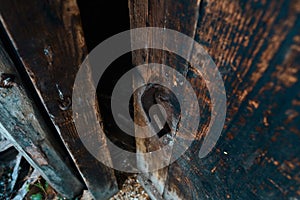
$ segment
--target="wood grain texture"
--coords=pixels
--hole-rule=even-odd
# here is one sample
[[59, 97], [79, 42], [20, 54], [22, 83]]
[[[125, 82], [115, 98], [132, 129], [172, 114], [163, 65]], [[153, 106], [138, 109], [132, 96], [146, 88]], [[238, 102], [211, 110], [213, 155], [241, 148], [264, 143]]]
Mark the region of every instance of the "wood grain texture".
[[15, 67], [5, 51], [1, 42], [0, 43], [0, 67], [1, 81], [3, 81], [3, 74], [14, 76], [14, 80], [10, 80], [6, 79], [6, 81], [11, 81], [11, 87], [0, 87], [0, 131], [22, 154], [33, 167], [36, 168], [47, 182], [66, 198], [74, 198], [82, 192], [84, 186], [78, 179], [66, 163], [66, 159], [62, 149], [55, 142], [54, 135], [47, 127], [43, 119], [36, 106], [26, 91], [18, 73]]
[[[193, 68], [189, 68], [185, 75], [195, 88], [201, 109], [201, 121], [197, 135], [197, 139], [183, 156], [168, 168], [167, 180], [164, 187], [163, 195], [165, 199], [296, 199], [300, 197], [299, 161], [298, 156], [300, 152], [299, 98], [300, 56], [299, 48], [300, 28], [300, 4], [299, 0], [279, 1], [266, 0], [262, 1], [228, 1], [202, 0], [199, 9], [199, 16], [194, 39], [201, 44], [213, 58], [221, 73], [225, 84], [227, 96], [227, 114], [226, 121], [222, 135], [213, 151], [204, 159], [198, 159], [198, 153], [210, 119], [210, 103], [208, 91], [202, 78], [197, 76]], [[161, 16], [162, 9], [153, 1], [139, 1], [134, 8], [131, 19], [132, 27], [146, 26], [146, 22], [155, 19], [156, 22], [165, 21], [164, 17], [156, 18], [152, 16]], [[133, 55], [134, 64], [143, 62], [142, 58], [151, 57], [151, 53], [144, 51]], [[188, 12], [179, 6], [180, 2], [172, 2], [175, 13], [184, 15]], [[184, 68], [176, 60], [171, 66], [182, 72]], [[175, 29], [184, 33], [185, 29], [174, 25]], [[180, 18], [181, 24], [190, 24], [185, 20]], [[161, 174], [155, 174], [156, 179], [161, 179]], [[154, 6], [150, 10], [146, 9], [150, 4]], [[156, 26], [155, 22], [149, 26]], [[170, 21], [174, 20], [172, 15]], [[147, 59], [146, 63], [152, 61]], [[163, 56], [158, 56], [160, 60]]]
[[[199, 0], [179, 1], [175, 3], [172, 1], [157, 1], [145, 0], [141, 1], [137, 0], [130, 0], [129, 4], [131, 28], [148, 27], [156, 27], [172, 29], [182, 32], [189, 36], [194, 37], [198, 16]], [[168, 115], [167, 120], [171, 127], [164, 131], [164, 135], [143, 139], [136, 138], [137, 151], [144, 153], [157, 150], [166, 145], [164, 141], [168, 140], [169, 144], [175, 138], [171, 136], [175, 134], [178, 121], [178, 115], [170, 103], [162, 101], [163, 98], [170, 96], [170, 91], [160, 87], [160, 94], [153, 95], [153, 87], [151, 93], [151, 86], [147, 86], [140, 94], [135, 94], [134, 102], [136, 123], [143, 124], [147, 121], [147, 113], [151, 105], [158, 103], [165, 106], [164, 107], [170, 115]], [[178, 68], [184, 73], [186, 73], [189, 65], [183, 60], [170, 53], [153, 49], [135, 50], [132, 55], [133, 59], [133, 65], [137, 66], [146, 63], [160, 63]], [[159, 193], [163, 194], [165, 183], [167, 176], [168, 169], [165, 166], [163, 169], [149, 173], [145, 175], [157, 188]], [[147, 171], [149, 166], [144, 158], [138, 156], [137, 160], [140, 171]], [[145, 74], [147, 78], [154, 74], [161, 76], [165, 76], [165, 72], [158, 69], [149, 69], [149, 75]], [[172, 155], [165, 155], [165, 160], [170, 160]], [[148, 38], [149, 41], [155, 41], [154, 37], [150, 35]], [[174, 74], [169, 74], [173, 78], [176, 82]], [[136, 128], [135, 132], [140, 132], [140, 130]], [[176, 12], [180, 9], [185, 12]], [[162, 161], [158, 160], [155, 162], [159, 163]], [[145, 99], [144, 102], [139, 99]], [[191, 46], [189, 50], [193, 50]], [[173, 64], [177, 61], [176, 65]]]
[[[78, 135], [73, 121], [71, 107], [70, 109], [73, 86], [76, 74], [80, 65], [87, 53], [81, 25], [79, 11], [75, 0], [36, 1], [6, 0], [1, 0], [1, 5], [0, 9], [1, 17], [1, 21], [5, 28], [36, 90], [61, 138], [66, 146], [81, 174], [88, 188], [96, 199], [105, 199], [113, 195], [117, 190], [117, 186], [113, 170], [105, 166], [96, 160], [84, 147]], [[104, 139], [95, 140], [100, 145], [105, 145]], [[107, 160], [111, 159], [107, 149]], [[98, 112], [96, 108], [94, 112]]]

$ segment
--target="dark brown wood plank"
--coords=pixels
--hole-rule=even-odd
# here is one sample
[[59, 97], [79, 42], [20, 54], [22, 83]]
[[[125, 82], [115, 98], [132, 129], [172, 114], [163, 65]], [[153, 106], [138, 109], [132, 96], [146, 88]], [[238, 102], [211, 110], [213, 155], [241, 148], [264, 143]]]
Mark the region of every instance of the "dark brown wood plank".
[[[165, 199], [288, 199], [298, 198], [300, 194], [299, 163], [300, 140], [299, 135], [299, 78], [300, 62], [299, 49], [300, 26], [299, 22], [300, 12], [300, 2], [296, 0], [283, 1], [238, 1], [213, 1], [203, 0], [200, 5], [199, 14], [199, 19], [196, 30], [195, 39], [206, 49], [213, 59], [221, 72], [226, 87], [228, 108], [225, 126], [222, 135], [213, 151], [206, 158], [200, 159], [198, 155], [210, 118], [211, 106], [210, 98], [205, 83], [191, 67], [186, 73], [186, 77], [195, 87], [201, 109], [201, 121], [197, 135], [197, 139], [183, 156], [168, 168], [167, 180], [163, 195]], [[131, 27], [145, 26], [152, 21], [158, 22], [148, 25], [161, 27], [158, 23], [167, 19], [160, 13], [166, 8], [162, 6], [153, 8], [148, 6], [156, 3], [150, 1], [140, 1], [131, 5]], [[133, 53], [134, 64], [148, 63], [152, 62], [150, 50]], [[187, 15], [187, 11], [173, 2], [173, 12], [179, 15]], [[177, 60], [173, 58], [174, 66], [184, 72], [184, 66]], [[156, 61], [167, 60], [163, 55], [157, 55]], [[185, 29], [174, 25], [175, 29], [184, 33]], [[190, 24], [186, 19], [180, 19], [181, 24]], [[159, 174], [155, 174], [156, 180], [166, 176]], [[137, 104], [135, 108], [138, 114], [141, 110]], [[160, 1], [160, 5], [165, 5], [166, 1]], [[153, 143], [153, 148], [160, 145]], [[172, 20], [178, 19], [171, 15]]]
[[1, 41], [0, 44], [0, 70], [1, 78], [0, 82], [5, 84], [0, 86], [0, 129], [1, 135], [4, 135], [22, 154], [33, 167], [38, 170], [45, 180], [54, 188], [66, 198], [73, 198], [80, 194], [84, 190], [84, 185], [76, 177], [70, 168], [66, 163], [66, 157], [61, 148], [55, 143], [54, 135], [47, 127], [43, 119], [36, 106], [26, 91], [22, 82], [20, 76], [8, 55], [3, 48]]
[[[158, 27], [176, 30], [181, 32], [193, 38], [195, 34], [198, 17], [198, 11], [200, 0], [178, 1], [157, 1], [145, 0], [141, 1], [137, 0], [130, 0], [129, 4], [131, 28], [148, 27]], [[186, 73], [188, 68], [187, 62], [172, 54], [162, 51], [150, 49], [143, 50], [138, 50], [133, 52], [133, 64], [136, 66], [146, 63], [161, 63], [172, 67], [181, 70], [182, 73]], [[171, 105], [160, 100], [163, 96], [167, 97], [170, 96], [169, 91], [162, 88], [159, 89], [159, 95], [157, 91], [153, 91], [157, 97], [161, 94], [160, 98], [155, 98], [151, 100], [152, 93], [151, 92], [151, 87], [144, 89], [140, 96], [135, 96], [135, 100], [134, 104], [135, 110], [135, 119], [138, 124], [143, 124], [147, 119], [145, 110], [143, 108], [144, 102], [140, 101], [143, 95], [148, 93], [148, 97], [143, 97], [149, 102], [162, 104], [168, 112], [174, 114], [169, 115], [167, 120], [169, 124], [177, 124], [180, 117], [176, 114]], [[142, 139], [136, 138], [137, 151], [144, 153], [157, 150], [165, 145], [162, 137], [150, 137], [152, 138]], [[168, 168], [166, 167], [157, 171], [151, 172], [144, 174], [157, 188], [158, 192], [162, 195], [164, 190], [165, 184], [167, 177]], [[147, 171], [149, 167], [144, 158], [137, 157], [138, 166], [141, 171]], [[171, 129], [163, 136], [166, 138], [172, 138], [176, 131], [176, 125], [173, 127], [168, 127]], [[155, 73], [159, 76], [166, 74], [159, 69], [151, 71], [150, 75]], [[155, 41], [155, 38], [151, 35], [147, 38], [151, 41]], [[170, 77], [173, 77], [174, 82], [176, 79], [174, 74], [169, 74]], [[136, 128], [135, 132], [142, 132]], [[171, 155], [167, 155], [171, 160]], [[162, 161], [157, 160], [157, 164]], [[192, 45], [189, 50], [192, 51]], [[183, 12], [178, 12], [179, 10]]]
[[[185, 155], [169, 168], [168, 183], [163, 196], [168, 199], [280, 199], [298, 198], [300, 189], [299, 172], [299, 123], [297, 102], [299, 101], [299, 37], [300, 33], [299, 14], [299, 1], [203, 1], [200, 8], [200, 15], [195, 39], [203, 45], [215, 61], [222, 75], [226, 87], [228, 106], [226, 122], [223, 133], [215, 149], [204, 160], [196, 157], [202, 142], [196, 142]], [[205, 91], [205, 86], [200, 79], [196, 80], [191, 79], [199, 86], [200, 98], [209, 98], [200, 90]], [[204, 130], [208, 123], [200, 123], [200, 130]], [[209, 109], [204, 109], [202, 114], [208, 113]]]
[[[99, 162], [86, 150], [77, 134], [73, 120], [70, 106], [74, 81], [77, 72], [81, 63], [86, 55], [86, 48], [81, 25], [79, 11], [75, 0], [36, 1], [32, 0], [27, 2], [19, 0], [1, 0], [1, 5], [0, 10], [2, 22], [30, 78], [33, 83], [36, 90], [60, 136], [69, 151], [87, 186], [96, 199], [104, 199], [109, 197], [117, 191], [117, 186], [113, 170], [105, 166]], [[100, 138], [97, 142], [101, 145], [105, 145], [105, 141]], [[60, 93], [63, 95], [65, 102], [61, 102], [61, 97]], [[107, 160], [111, 159], [107, 149]]]

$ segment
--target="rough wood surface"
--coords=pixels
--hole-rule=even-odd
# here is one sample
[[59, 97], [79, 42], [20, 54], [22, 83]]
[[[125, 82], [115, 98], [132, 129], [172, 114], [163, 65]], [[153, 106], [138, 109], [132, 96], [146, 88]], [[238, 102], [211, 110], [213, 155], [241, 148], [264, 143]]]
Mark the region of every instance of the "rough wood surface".
[[[165, 182], [163, 195], [165, 199], [296, 199], [300, 197], [299, 164], [300, 142], [299, 106], [300, 92], [299, 88], [300, 66], [300, 1], [296, 0], [262, 1], [230, 1], [202, 0], [198, 8], [199, 16], [196, 28], [195, 40], [204, 46], [217, 65], [225, 83], [228, 107], [226, 121], [222, 135], [213, 151], [205, 158], [199, 159], [198, 154], [206, 128], [209, 122], [210, 110], [210, 101], [204, 81], [200, 77], [196, 77], [192, 67], [186, 74], [187, 79], [195, 86], [201, 108], [201, 121], [197, 135], [198, 140], [194, 142], [189, 150], [178, 160], [168, 168], [167, 182]], [[154, 1], [131, 1], [131, 27], [160, 26], [158, 22], [175, 20], [174, 15], [164, 17], [165, 7], [160, 6]], [[154, 60], [141, 60], [153, 56], [152, 51], [142, 51], [133, 54], [133, 61], [136, 65]], [[169, 5], [174, 8], [173, 12], [185, 16], [188, 12], [181, 6], [181, 2], [170, 2], [166, 0], [159, 3], [163, 5]], [[171, 66], [183, 72], [181, 63], [175, 59]], [[178, 26], [165, 26], [187, 34], [185, 28]], [[154, 173], [152, 180], [166, 178], [165, 174]], [[175, 18], [185, 25], [191, 23], [182, 18]], [[158, 185], [158, 190], [163, 186]], [[160, 60], [164, 56], [158, 56]], [[139, 110], [138, 104], [135, 110]]]
[[[37, 108], [26, 91], [18, 73], [17, 72], [15, 67], [5, 51], [4, 51], [1, 41], [0, 44], [0, 74], [6, 74], [14, 77], [14, 80], [5, 79], [11, 83], [11, 87], [0, 87], [0, 131], [22, 154], [33, 167], [37, 169], [44, 178], [50, 184], [59, 192], [67, 198], [72, 198], [81, 193], [84, 187], [66, 163], [65, 155], [60, 153], [62, 150], [55, 142], [53, 133], [48, 129], [42, 117]], [[2, 78], [1, 81], [5, 81]]]
[[[113, 170], [103, 165], [94, 158], [85, 148], [79, 138], [73, 121], [71, 107], [71, 101], [73, 86], [76, 74], [82, 61], [86, 55], [86, 48], [81, 25], [79, 11], [75, 0], [66, 0], [42, 1], [34, 0], [30, 1], [12, 0], [1, 0], [0, 5], [1, 21], [8, 34], [21, 61], [49, 115], [61, 138], [69, 151], [87, 186], [96, 199], [104, 199], [109, 197], [117, 191], [117, 186]], [[105, 145], [105, 140], [94, 140], [101, 145]], [[107, 158], [109, 161], [110, 157], [107, 149]]]
[[[141, 1], [137, 0], [130, 0], [129, 4], [131, 28], [146, 27], [154, 27], [167, 28], [180, 31], [191, 37], [194, 37], [198, 16], [199, 0], [179, 1], [175, 3], [169, 0], [163, 1], [155, 1], [145, 0]], [[172, 142], [173, 138], [172, 135], [174, 135], [176, 131], [176, 126], [178, 123], [178, 115], [171, 104], [160, 99], [170, 96], [170, 91], [163, 88], [154, 90], [147, 86], [140, 95], [136, 94], [134, 103], [135, 111], [135, 117], [136, 123], [141, 124], [145, 123], [147, 120], [147, 113], [150, 106], [156, 103], [163, 105], [167, 112], [172, 114], [167, 116], [167, 121], [169, 125], [174, 124], [174, 126], [168, 127], [167, 125], [160, 135], [145, 139], [136, 138], [137, 151], [145, 153], [150, 151], [154, 151], [166, 145], [164, 141]], [[133, 51], [133, 65], [137, 66], [146, 63], [161, 63], [172, 67], [172, 63], [175, 60], [181, 63], [176, 63], [178, 68], [184, 73], [186, 73], [188, 66], [184, 60], [178, 60], [179, 58], [174, 55], [167, 52], [151, 49]], [[165, 182], [167, 178], [168, 168], [166, 167], [160, 170], [145, 174], [145, 175], [157, 188], [159, 193], [162, 195], [164, 190]], [[145, 158], [139, 157], [137, 159], [140, 171], [146, 171], [149, 167]], [[159, 76], [165, 76], [165, 73], [158, 70], [153, 70], [150, 72], [155, 73]], [[147, 37], [150, 41], [155, 40], [152, 36]], [[170, 155], [165, 155], [166, 159], [170, 160], [171, 159]], [[180, 8], [183, 12], [177, 12]], [[134, 131], [138, 132], [141, 131], [137, 129]], [[168, 75], [172, 77], [173, 73]], [[157, 160], [158, 163], [162, 161]]]

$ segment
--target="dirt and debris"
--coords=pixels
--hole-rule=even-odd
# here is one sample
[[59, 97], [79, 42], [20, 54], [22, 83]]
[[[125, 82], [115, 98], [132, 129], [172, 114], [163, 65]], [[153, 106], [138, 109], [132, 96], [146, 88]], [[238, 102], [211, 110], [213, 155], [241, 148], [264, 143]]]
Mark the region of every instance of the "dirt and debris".
[[[137, 178], [137, 175], [132, 175], [127, 178], [123, 184], [121, 190], [120, 188], [119, 192], [109, 199], [110, 200], [150, 200], [150, 198], [149, 196], [139, 182]], [[83, 194], [80, 199], [81, 200], [93, 200], [93, 199], [90, 193], [86, 190], [83, 193]]]
[[128, 178], [124, 183], [121, 190], [115, 195], [111, 198], [109, 199], [112, 200], [150, 200], [149, 196], [148, 195], [137, 179], [137, 177], [135, 174], [134, 176], [128, 177]]
[[[130, 176], [124, 183], [120, 191], [108, 200], [150, 200], [149, 196], [143, 188], [138, 181], [136, 176]], [[28, 185], [27, 189], [28, 191], [26, 197], [23, 199], [30, 200], [65, 200], [65, 198], [61, 197], [51, 186], [47, 184], [47, 182], [40, 177], [34, 182], [29, 185]], [[93, 200], [92, 196], [91, 195], [88, 190], [84, 190], [82, 195], [81, 196], [74, 199], [75, 200]], [[22, 200], [20, 199], [14, 199], [17, 200]]]

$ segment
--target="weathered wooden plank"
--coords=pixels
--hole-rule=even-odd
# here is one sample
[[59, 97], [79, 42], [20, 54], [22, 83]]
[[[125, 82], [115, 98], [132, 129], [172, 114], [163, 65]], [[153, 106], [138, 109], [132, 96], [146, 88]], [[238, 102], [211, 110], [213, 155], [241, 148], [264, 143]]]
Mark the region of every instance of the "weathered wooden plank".
[[[23, 64], [36, 90], [60, 136], [69, 151], [87, 186], [96, 199], [104, 199], [109, 197], [117, 191], [117, 186], [113, 170], [105, 166], [96, 160], [84, 147], [76, 131], [72, 116], [71, 105], [71, 98], [75, 77], [81, 63], [86, 55], [86, 48], [81, 25], [79, 11], [75, 0], [36, 1], [2, 0], [0, 10], [1, 16], [1, 20]], [[105, 145], [104, 139], [94, 140], [101, 145]], [[108, 151], [104, 146], [103, 150], [107, 151], [107, 160], [111, 159]]]
[[[299, 168], [299, 129], [299, 73], [300, 69], [299, 50], [300, 26], [299, 22], [300, 12], [300, 2], [296, 0], [282, 1], [213, 1], [203, 0], [200, 5], [199, 18], [195, 40], [202, 44], [212, 57], [222, 74], [226, 89], [228, 101], [228, 112], [223, 133], [215, 149], [205, 159], [199, 159], [198, 154], [202, 143], [202, 139], [209, 124], [211, 108], [208, 91], [202, 78], [190, 67], [186, 77], [195, 87], [201, 109], [201, 121], [197, 135], [197, 139], [183, 156], [168, 168], [168, 178], [163, 195], [166, 199], [287, 199], [299, 198], [300, 193]], [[157, 18], [153, 17], [162, 13], [161, 9], [148, 9], [148, 1], [140, 1], [135, 7], [131, 21], [132, 27], [141, 26], [149, 20], [164, 21], [164, 17]], [[133, 54], [134, 64], [145, 63], [153, 60], [142, 61], [142, 58], [147, 58], [151, 53], [145, 51]], [[187, 14], [182, 8], [178, 7], [172, 12]], [[180, 63], [175, 59], [173, 65], [182, 70]], [[156, 174], [158, 180], [162, 175]], [[187, 20], [181, 22], [187, 24]], [[159, 60], [164, 56], [158, 56]]]
[[[299, 1], [246, 1], [203, 1], [200, 11], [200, 15], [195, 39], [202, 44], [213, 58], [222, 74], [226, 87], [228, 106], [227, 121], [222, 135], [215, 149], [204, 160], [197, 159], [197, 153], [202, 142], [196, 142], [185, 155], [169, 168], [169, 180], [164, 195], [166, 199], [172, 199], [176, 196], [181, 199], [286, 199], [299, 197], [299, 187], [300, 183], [298, 178], [299, 164], [298, 158], [299, 150], [299, 119], [294, 115], [300, 111], [292, 102], [298, 101], [299, 85], [299, 39]], [[199, 91], [204, 90], [205, 85], [198, 80]], [[200, 130], [205, 130], [205, 123], [200, 123]], [[199, 92], [201, 98], [209, 98], [204, 94]], [[285, 166], [289, 163], [295, 172]], [[288, 113], [293, 113], [294, 117], [290, 117]], [[200, 113], [205, 115], [206, 110]], [[289, 131], [293, 127], [294, 132]]]
[[[179, 31], [193, 38], [195, 34], [198, 17], [198, 11], [200, 0], [178, 1], [155, 1], [145, 0], [141, 1], [135, 0], [130, 0], [129, 4], [131, 28], [148, 27], [158, 27], [171, 29]], [[164, 136], [162, 135], [145, 139], [136, 138], [137, 151], [144, 153], [157, 150], [165, 145], [164, 140], [172, 141], [176, 131], [176, 126], [179, 120], [179, 116], [174, 109], [174, 106], [170, 103], [163, 101], [164, 97], [170, 97], [170, 91], [160, 87], [153, 90], [152, 86], [144, 89], [144, 90], [139, 97], [136, 93], [134, 105], [135, 109], [135, 119], [139, 125], [147, 122], [147, 116], [142, 114], [147, 113], [150, 106], [156, 103], [163, 105], [163, 106], [169, 114], [167, 118], [168, 125], [175, 125], [170, 127], [167, 126], [165, 130], [161, 132]], [[163, 51], [151, 49], [133, 51], [133, 64], [136, 66], [146, 63], [161, 63], [177, 69], [186, 74], [188, 67], [188, 65], [186, 61], [173, 54]], [[168, 171], [167, 167], [160, 170], [144, 174], [157, 188], [158, 191], [162, 196], [164, 189]], [[148, 171], [149, 166], [144, 158], [137, 157], [140, 171]], [[159, 76], [165, 76], [166, 73], [157, 69], [158, 70], [152, 69], [150, 75], [156, 74]], [[148, 36], [149, 41], [155, 41], [156, 37]], [[168, 75], [176, 82], [175, 74], [170, 74]], [[145, 107], [145, 102], [139, 100], [144, 98], [147, 101], [149, 105]], [[166, 155], [167, 159], [171, 159], [170, 155]], [[141, 132], [140, 130], [136, 129], [135, 132]], [[155, 162], [159, 163], [162, 161], [158, 160]], [[192, 51], [192, 45], [189, 50]], [[178, 12], [179, 9], [183, 12]]]
[[[0, 44], [0, 68], [1, 78], [0, 82], [5, 84], [0, 87], [0, 131], [22, 154], [33, 167], [37, 169], [44, 178], [50, 184], [61, 194], [68, 198], [72, 198], [81, 193], [84, 187], [66, 163], [65, 155], [60, 153], [62, 150], [55, 142], [54, 135], [47, 127], [42, 117], [37, 108], [26, 91], [18, 73], [12, 62], [3, 48], [1, 41]], [[9, 77], [14, 77], [10, 79]]]
[[[130, 23], [131, 28], [136, 28], [150, 26], [148, 19], [149, 4], [147, 0], [139, 1], [132, 0], [129, 1]], [[134, 119], [136, 124], [143, 125], [148, 121], [147, 116], [144, 111], [141, 99], [142, 99], [142, 94], [145, 92], [146, 88], [143, 88], [143, 91], [134, 95]], [[136, 151], [139, 152], [146, 153], [149, 151], [157, 150], [161, 144], [158, 137], [154, 136], [154, 137], [143, 139], [136, 138]], [[164, 187], [164, 183], [166, 179], [167, 170], [166, 168], [154, 172], [143, 175], [154, 183], [153, 184], [157, 186], [158, 194], [162, 194]], [[143, 50], [139, 50], [132, 52], [133, 65], [136, 66], [149, 62], [149, 55], [151, 50], [145, 49]], [[144, 171], [142, 172], [148, 171], [147, 162], [143, 157], [137, 157], [137, 162], [139, 170]], [[165, 8], [162, 1], [160, 2], [156, 2], [159, 7], [161, 8], [159, 14], [154, 12], [154, 16], [159, 15], [161, 16], [158, 18], [163, 18]], [[157, 26], [163, 27], [164, 21], [159, 20], [159, 21], [152, 19], [151, 23], [156, 23]], [[146, 100], [150, 101], [150, 105], [153, 104], [154, 99], [153, 99], [151, 94], [149, 94]], [[141, 132], [136, 126], [135, 128], [135, 132]], [[159, 62], [164, 58], [160, 55]], [[146, 189], [148, 185], [142, 183]], [[135, 82], [132, 84], [136, 84]]]
[[11, 142], [9, 140], [5, 139], [4, 140], [0, 140], [0, 152], [2, 152], [8, 149], [13, 146]]

